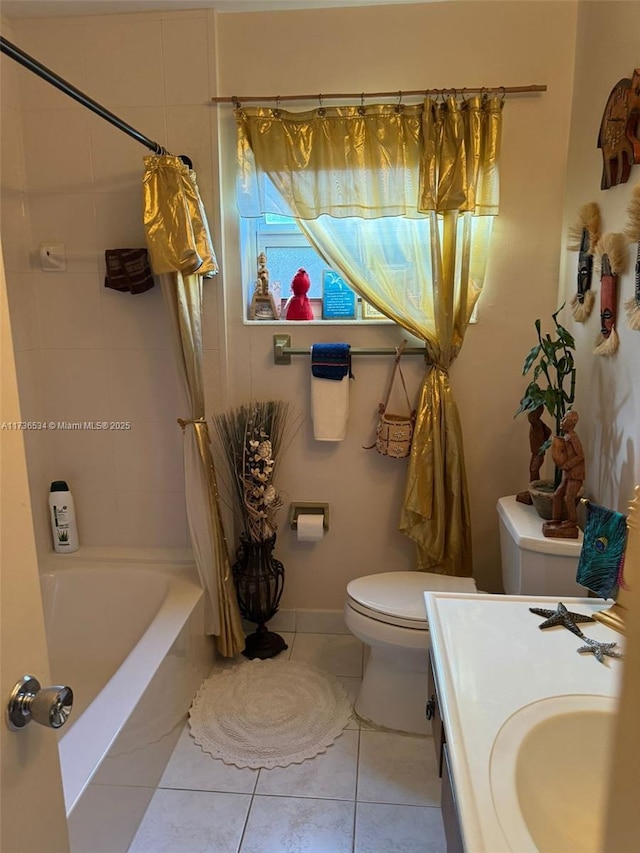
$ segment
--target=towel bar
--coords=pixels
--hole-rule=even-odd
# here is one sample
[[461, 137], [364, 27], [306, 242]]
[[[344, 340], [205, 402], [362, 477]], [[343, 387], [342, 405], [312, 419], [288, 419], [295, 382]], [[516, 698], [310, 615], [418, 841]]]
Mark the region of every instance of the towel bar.
[[[291, 335], [277, 334], [273, 336], [274, 363], [279, 365], [290, 364], [292, 355], [311, 355], [311, 347], [301, 348], [295, 348], [291, 346]], [[397, 349], [380, 347], [381, 348], [350, 348], [351, 355], [395, 355]], [[419, 355], [426, 356], [426, 347], [406, 347], [403, 351], [403, 355]]]

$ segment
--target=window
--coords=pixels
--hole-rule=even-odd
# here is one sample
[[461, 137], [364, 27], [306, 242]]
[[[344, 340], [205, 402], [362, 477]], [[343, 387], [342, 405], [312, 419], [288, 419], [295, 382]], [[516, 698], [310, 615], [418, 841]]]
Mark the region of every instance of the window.
[[261, 251], [266, 254], [271, 283], [280, 282], [282, 297], [286, 299], [290, 293], [290, 284], [298, 268], [304, 268], [310, 276], [311, 288], [308, 294], [309, 298], [322, 299], [322, 271], [327, 265], [309, 244], [292, 217], [268, 213], [255, 221], [255, 258]]
[[[269, 272], [269, 285], [277, 307], [282, 308], [291, 294], [291, 281], [299, 268], [305, 269], [309, 275], [311, 286], [308, 294], [317, 320], [323, 320], [323, 285], [326, 280], [334, 281], [338, 278], [344, 287], [348, 287], [317, 253], [300, 230], [293, 217], [277, 214], [267, 213], [260, 217], [241, 218], [241, 245], [246, 317], [251, 317], [250, 308], [257, 278], [257, 259], [261, 252], [267, 256], [266, 266]], [[355, 320], [363, 316], [362, 299], [355, 295]], [[390, 322], [376, 312], [365, 309], [365, 316]]]

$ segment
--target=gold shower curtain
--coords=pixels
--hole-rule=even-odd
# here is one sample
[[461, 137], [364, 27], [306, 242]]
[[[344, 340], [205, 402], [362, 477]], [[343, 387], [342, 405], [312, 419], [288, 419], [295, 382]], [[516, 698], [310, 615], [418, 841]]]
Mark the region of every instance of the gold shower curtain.
[[179, 420], [184, 435], [185, 495], [190, 536], [201, 583], [205, 591], [207, 632], [217, 635], [220, 654], [231, 657], [244, 648], [244, 635], [231, 574], [229, 556], [221, 519], [216, 478], [205, 411], [203, 379], [202, 303], [203, 279], [217, 273], [218, 269], [205, 214], [194, 173], [176, 157], [168, 155], [145, 156], [144, 197], [144, 221], [151, 264], [154, 272], [159, 276], [170, 322], [185, 417]]
[[422, 388], [399, 528], [416, 543], [418, 568], [454, 575], [471, 575], [471, 532], [461, 427], [447, 372], [460, 351], [473, 308], [483, 286], [493, 216], [498, 213], [498, 168], [502, 99], [486, 97], [427, 99], [422, 105], [327, 108], [298, 114], [261, 108], [235, 110], [238, 133], [238, 205], [242, 216], [273, 212], [294, 216], [314, 247], [332, 268], [338, 270], [361, 296], [402, 327], [425, 341], [428, 365]]

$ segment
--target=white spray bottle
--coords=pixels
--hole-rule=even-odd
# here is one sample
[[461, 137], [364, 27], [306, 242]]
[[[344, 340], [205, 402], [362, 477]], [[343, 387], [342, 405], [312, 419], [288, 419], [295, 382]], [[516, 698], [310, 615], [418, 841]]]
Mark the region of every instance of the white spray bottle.
[[70, 553], [78, 550], [79, 544], [73, 497], [66, 482], [61, 480], [52, 482], [49, 497], [49, 502], [53, 539], [54, 550], [59, 553]]

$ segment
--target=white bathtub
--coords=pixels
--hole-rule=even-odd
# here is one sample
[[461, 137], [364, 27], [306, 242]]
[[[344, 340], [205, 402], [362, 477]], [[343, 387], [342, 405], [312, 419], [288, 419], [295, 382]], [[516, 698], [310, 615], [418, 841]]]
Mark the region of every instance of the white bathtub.
[[[139, 560], [84, 557], [80, 551], [52, 561], [57, 568], [42, 575], [42, 592], [53, 683], [70, 685], [75, 695], [71, 719], [59, 731], [59, 750], [67, 815], [80, 816], [83, 794], [91, 782], [101, 779], [97, 789], [120, 784], [154, 786], [162, 769], [153, 758], [154, 776], [131, 782], [131, 770], [114, 774], [114, 769], [135, 759], [136, 768], [142, 767], [145, 748], [161, 742], [184, 718], [196, 690], [213, 663], [212, 645], [204, 635], [202, 592], [192, 563], [150, 559]], [[92, 816], [86, 829], [93, 834], [96, 828]], [[72, 849], [82, 849], [82, 844], [74, 844], [72, 831]], [[83, 836], [83, 829], [76, 826], [76, 835]], [[95, 802], [88, 811], [95, 813]]]

